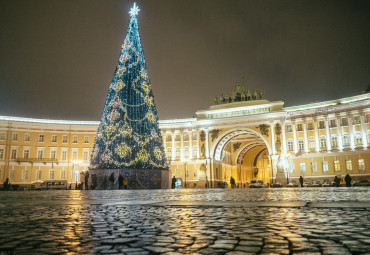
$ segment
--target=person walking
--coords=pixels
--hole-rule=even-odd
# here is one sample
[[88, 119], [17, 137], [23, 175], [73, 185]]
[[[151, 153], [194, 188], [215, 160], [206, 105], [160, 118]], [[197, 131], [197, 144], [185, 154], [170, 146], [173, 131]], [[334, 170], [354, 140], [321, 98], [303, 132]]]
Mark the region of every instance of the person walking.
[[351, 181], [352, 179], [348, 173], [345, 177], [346, 187], [351, 187]]
[[115, 179], [114, 177], [114, 173], [112, 172], [109, 178], [109, 180], [111, 183], [111, 188], [113, 191], [114, 187], [114, 183]]
[[337, 176], [335, 176], [334, 181], [334, 185], [337, 187], [341, 186], [340, 185], [340, 178]]
[[301, 176], [300, 175], [299, 180], [301, 187], [303, 187], [303, 177]]
[[120, 189], [124, 188], [123, 187], [123, 183], [124, 179], [122, 175], [120, 174], [118, 178], [119, 188]]
[[89, 177], [89, 173], [88, 171], [86, 172], [85, 172], [84, 176], [85, 174], [84, 178], [85, 176], [85, 190], [88, 190], [88, 183]]
[[128, 179], [126, 178], [124, 178], [123, 183], [124, 189], [128, 189]]
[[171, 188], [174, 189], [175, 189], [176, 185], [176, 178], [174, 175], [171, 182]]

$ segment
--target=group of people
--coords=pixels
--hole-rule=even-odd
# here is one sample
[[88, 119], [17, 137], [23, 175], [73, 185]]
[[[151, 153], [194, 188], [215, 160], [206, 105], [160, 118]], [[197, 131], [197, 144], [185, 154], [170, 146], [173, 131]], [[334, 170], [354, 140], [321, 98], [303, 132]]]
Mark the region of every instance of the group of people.
[[120, 174], [118, 178], [119, 189], [128, 189], [128, 179], [126, 178], [122, 178], [124, 177]]
[[[346, 183], [346, 187], [351, 187], [351, 183], [352, 179], [350, 175], [348, 174], [347, 173], [344, 179]], [[336, 177], [335, 175], [334, 180], [333, 186], [339, 187], [340, 185], [341, 177], [340, 179], [337, 175]], [[301, 187], [303, 187], [303, 177], [301, 176], [300, 175], [299, 180]]]

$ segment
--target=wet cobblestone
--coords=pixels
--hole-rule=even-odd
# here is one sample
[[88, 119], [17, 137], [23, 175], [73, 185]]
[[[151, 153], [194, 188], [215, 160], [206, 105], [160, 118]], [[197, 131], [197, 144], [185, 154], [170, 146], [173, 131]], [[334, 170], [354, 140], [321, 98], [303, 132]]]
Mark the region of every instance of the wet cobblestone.
[[[320, 189], [274, 189], [252, 190], [190, 190], [148, 191], [57, 191], [25, 192], [0, 192], [0, 254], [7, 254], [370, 254], [370, 189], [366, 188], [344, 189], [322, 188]], [[359, 207], [341, 206], [346, 203], [350, 205], [359, 203]], [[292, 202], [290, 206], [280, 206], [283, 202], [288, 203]], [[270, 202], [265, 206], [259, 206], [263, 202]], [[328, 202], [330, 206], [319, 205]]]

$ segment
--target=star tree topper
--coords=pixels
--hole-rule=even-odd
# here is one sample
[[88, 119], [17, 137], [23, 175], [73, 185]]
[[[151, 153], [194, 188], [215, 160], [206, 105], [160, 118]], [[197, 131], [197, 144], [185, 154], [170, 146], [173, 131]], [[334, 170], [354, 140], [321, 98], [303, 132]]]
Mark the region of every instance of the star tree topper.
[[130, 9], [130, 13], [129, 11], [130, 16], [136, 16], [140, 10], [134, 1], [134, 6]]

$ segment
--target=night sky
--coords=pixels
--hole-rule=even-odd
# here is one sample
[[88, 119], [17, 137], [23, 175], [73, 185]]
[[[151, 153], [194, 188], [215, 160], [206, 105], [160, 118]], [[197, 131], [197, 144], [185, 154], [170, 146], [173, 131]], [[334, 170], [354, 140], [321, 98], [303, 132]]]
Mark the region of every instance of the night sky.
[[[253, 89], [265, 89], [267, 100], [283, 100], [286, 107], [362, 94], [370, 85], [370, 1], [310, 0], [258, 0], [208, 0], [141, 0], [136, 2], [141, 10], [138, 16], [139, 30], [158, 111], [160, 119], [185, 118], [193, 117], [197, 110], [207, 109], [213, 102], [213, 98], [221, 93], [229, 93], [244, 76], [247, 87]], [[100, 120], [110, 83], [113, 76], [130, 17], [128, 13], [134, 1], [114, 0], [23, 0], [0, 0], [0, 115], [41, 118], [81, 120]]]

